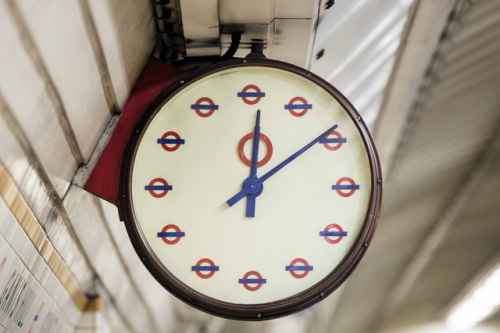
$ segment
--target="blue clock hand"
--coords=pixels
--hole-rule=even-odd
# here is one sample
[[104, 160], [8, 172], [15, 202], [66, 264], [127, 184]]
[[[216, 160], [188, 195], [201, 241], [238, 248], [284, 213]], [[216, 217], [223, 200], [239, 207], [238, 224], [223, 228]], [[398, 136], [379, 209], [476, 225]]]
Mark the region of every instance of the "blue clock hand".
[[230, 206], [230, 207], [246, 196], [250, 193], [248, 188], [244, 187], [243, 188], [243, 189], [235, 195], [225, 202]]
[[[260, 135], [260, 110], [257, 110], [256, 121], [254, 129], [253, 137], [252, 150], [251, 162], [250, 171], [250, 176], [249, 178], [253, 179], [257, 179], [257, 174], [258, 154]], [[249, 194], [247, 197], [246, 217], [255, 217], [255, 203], [257, 195], [253, 194]]]
[[227, 199], [227, 203], [230, 207], [243, 198], [248, 195], [247, 202], [247, 208], [246, 217], [253, 217], [255, 208], [255, 197], [259, 195], [262, 191], [262, 186], [258, 182], [257, 175], [258, 151], [258, 147], [260, 132], [260, 110], [257, 110], [256, 124], [254, 128], [254, 132], [252, 148], [251, 166], [250, 175], [243, 183], [243, 189], [234, 196], [228, 200]]
[[[336, 129], [338, 125], [334, 125], [312, 141], [295, 153], [290, 156], [278, 165], [272, 169], [263, 176], [257, 179], [257, 182], [253, 178], [251, 182], [249, 177], [243, 184], [243, 189], [227, 201], [228, 206], [232, 206], [244, 197], [251, 194], [255, 194], [257, 197], [263, 189], [263, 182], [268, 179], [284, 167], [318, 142], [332, 131]], [[251, 183], [252, 187], [248, 185]]]
[[272, 169], [264, 175], [262, 177], [258, 178], [258, 182], [262, 184], [262, 183], [268, 179], [276, 173], [303, 153], [310, 148], [320, 140], [330, 133], [332, 131], [336, 129], [338, 125], [335, 125], [329, 129], [312, 141], [295, 153], [290, 156], [278, 165]]
[[250, 177], [256, 177], [257, 175], [258, 154], [260, 135], [260, 110], [257, 110], [256, 123], [254, 129], [253, 137], [252, 150], [251, 162], [250, 171]]

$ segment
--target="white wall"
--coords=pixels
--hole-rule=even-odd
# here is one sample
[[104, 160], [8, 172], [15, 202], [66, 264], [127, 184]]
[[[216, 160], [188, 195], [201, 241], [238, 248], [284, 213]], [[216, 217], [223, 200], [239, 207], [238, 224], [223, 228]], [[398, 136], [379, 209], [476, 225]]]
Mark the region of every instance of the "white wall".
[[[0, 200], [5, 211], [0, 217], [11, 226], [0, 222], [0, 239], [14, 252], [9, 256], [18, 259], [28, 270], [32, 270], [31, 261], [56, 276], [48, 280], [32, 272], [26, 272], [46, 291], [61, 290], [68, 285], [65, 273], [73, 281], [81, 293], [101, 298], [100, 320], [86, 320], [76, 325], [74, 319], [64, 322], [80, 332], [105, 331], [108, 327], [111, 331], [162, 332], [173, 327], [174, 305], [182, 308], [164, 289], [160, 288], [138, 260], [130, 244], [123, 225], [119, 221], [115, 207], [87, 193], [70, 182], [79, 166], [87, 162], [112, 114], [121, 111], [154, 45], [156, 37], [151, 2], [146, 0], [55, 0], [47, 1], [25, 0], [1, 0], [0, 5], [0, 165], [7, 171], [0, 174], [1, 193]], [[18, 213], [19, 204], [9, 199], [12, 193], [24, 199], [27, 211], [33, 213], [35, 224], [26, 224]], [[64, 308], [64, 303], [72, 300], [71, 290], [66, 290], [53, 297], [57, 306]], [[53, 250], [62, 260], [56, 264], [41, 254], [47, 248]], [[45, 243], [39, 244], [38, 240], [29, 238], [32, 227], [41, 229]], [[25, 332], [29, 327], [3, 327], [0, 320], [0, 331]], [[12, 226], [16, 222], [25, 229], [16, 227], [21, 236], [12, 238]], [[5, 279], [6, 270], [0, 269], [0, 289]], [[30, 249], [31, 256], [26, 254], [26, 249]]]

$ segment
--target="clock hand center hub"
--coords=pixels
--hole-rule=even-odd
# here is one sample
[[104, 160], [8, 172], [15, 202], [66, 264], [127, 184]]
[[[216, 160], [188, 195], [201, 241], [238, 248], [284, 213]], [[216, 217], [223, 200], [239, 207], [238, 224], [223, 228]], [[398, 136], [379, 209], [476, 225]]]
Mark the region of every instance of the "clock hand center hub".
[[259, 182], [257, 178], [252, 177], [248, 177], [243, 183], [243, 187], [249, 194], [257, 196], [261, 194], [263, 190], [263, 185]]

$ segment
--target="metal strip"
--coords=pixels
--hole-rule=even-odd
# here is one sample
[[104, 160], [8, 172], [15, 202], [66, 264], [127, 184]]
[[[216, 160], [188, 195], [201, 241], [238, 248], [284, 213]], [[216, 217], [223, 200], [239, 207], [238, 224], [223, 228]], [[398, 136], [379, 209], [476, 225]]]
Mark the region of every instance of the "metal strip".
[[110, 140], [114, 130], [116, 127], [120, 118], [121, 114], [116, 114], [111, 117], [107, 125], [107, 126], [94, 149], [94, 150], [88, 161], [86, 165], [81, 165], [76, 172], [71, 183], [83, 188], [91, 174], [98, 162], [100, 157]]
[[20, 12], [15, 0], [6, 0], [7, 8], [12, 19], [17, 29], [23, 46], [34, 67], [40, 76], [45, 85], [45, 89], [54, 109], [70, 150], [74, 158], [77, 165], [83, 164], [84, 159], [75, 134], [73, 130], [61, 98], [38, 49], [28, 29], [25, 21]]
[[119, 108], [109, 69], [104, 52], [95, 23], [88, 0], [79, 0], [78, 3], [79, 3], [86, 30], [91, 44], [101, 80], [101, 83], [108, 108], [111, 115], [112, 115], [116, 112], [120, 112], [120, 108]]
[[55, 249], [50, 241], [47, 237], [42, 227], [27, 204], [12, 178], [0, 161], [0, 195], [41, 256], [67, 291], [75, 304], [80, 311], [84, 311], [89, 306], [89, 300], [84, 294], [73, 275], [66, 264]]

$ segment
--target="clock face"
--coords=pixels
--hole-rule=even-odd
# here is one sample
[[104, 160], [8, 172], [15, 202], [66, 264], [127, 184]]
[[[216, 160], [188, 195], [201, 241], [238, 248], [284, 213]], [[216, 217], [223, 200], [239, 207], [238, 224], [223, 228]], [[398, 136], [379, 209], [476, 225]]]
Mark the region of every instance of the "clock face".
[[373, 233], [380, 204], [380, 172], [373, 144], [356, 112], [343, 96], [320, 79], [292, 66], [272, 61], [237, 62], [217, 66], [194, 78], [180, 82], [157, 101], [146, 114], [129, 146], [125, 170], [122, 174], [122, 207], [128, 232], [138, 253], [155, 277], [176, 296], [197, 307], [217, 315], [238, 319], [268, 319], [297, 311], [319, 301], [344, 281], [359, 261]]

